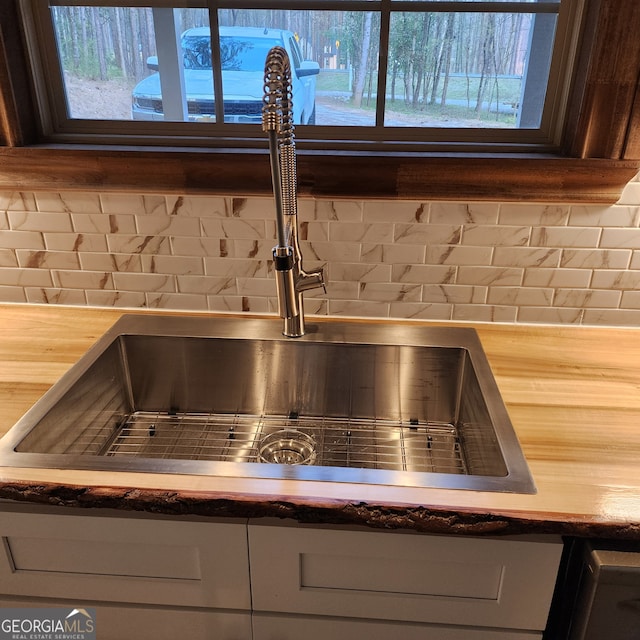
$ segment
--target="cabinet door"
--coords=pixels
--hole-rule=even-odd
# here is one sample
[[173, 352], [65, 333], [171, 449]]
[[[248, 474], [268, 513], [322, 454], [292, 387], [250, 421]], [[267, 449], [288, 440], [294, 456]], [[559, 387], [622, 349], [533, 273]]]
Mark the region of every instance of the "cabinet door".
[[132, 606], [74, 601], [70, 603], [58, 600], [26, 599], [6, 599], [0, 596], [0, 607], [4, 610], [11, 608], [35, 607], [58, 608], [72, 610], [80, 606], [95, 608], [95, 633], [98, 640], [180, 640], [252, 640], [250, 612], [183, 609], [164, 607]]
[[0, 594], [118, 602], [225, 608], [251, 610], [246, 531], [246, 523], [197, 522], [90, 515], [57, 515], [54, 509], [47, 512], [26, 513], [3, 506], [0, 510]]
[[562, 547], [560, 541], [544, 542], [399, 534], [384, 532], [300, 528], [249, 524], [251, 578], [254, 610], [437, 623], [533, 630], [544, 630], [554, 586]]
[[396, 639], [408, 640], [541, 640], [543, 634], [524, 631], [487, 629], [382, 621], [371, 621], [303, 616], [290, 616], [275, 614], [253, 614], [253, 640], [328, 640], [387, 640]]

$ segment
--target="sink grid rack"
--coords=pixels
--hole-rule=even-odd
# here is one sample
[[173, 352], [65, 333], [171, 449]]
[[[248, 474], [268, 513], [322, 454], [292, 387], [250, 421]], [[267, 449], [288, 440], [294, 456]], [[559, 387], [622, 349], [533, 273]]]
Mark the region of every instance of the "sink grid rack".
[[400, 423], [390, 420], [325, 417], [200, 413], [170, 413], [137, 411], [126, 416], [110, 440], [98, 455], [148, 458], [243, 462], [259, 462], [260, 443], [267, 436], [284, 429], [301, 432], [312, 439], [315, 447], [313, 462], [314, 466], [347, 467], [455, 474], [468, 474], [459, 435], [454, 425], [438, 423]]

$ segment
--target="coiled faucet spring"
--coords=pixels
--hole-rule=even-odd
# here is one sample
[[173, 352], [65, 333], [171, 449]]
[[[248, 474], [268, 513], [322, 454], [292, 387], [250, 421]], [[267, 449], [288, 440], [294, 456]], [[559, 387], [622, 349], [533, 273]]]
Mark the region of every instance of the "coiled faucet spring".
[[264, 89], [262, 116], [262, 128], [269, 136], [270, 161], [276, 212], [277, 245], [273, 250], [279, 312], [284, 321], [283, 334], [290, 337], [298, 337], [305, 334], [302, 291], [324, 286], [323, 269], [317, 269], [306, 273], [302, 267], [302, 258], [298, 241], [296, 156], [291, 85], [291, 68], [288, 54], [283, 47], [275, 46], [268, 52], [265, 62]]

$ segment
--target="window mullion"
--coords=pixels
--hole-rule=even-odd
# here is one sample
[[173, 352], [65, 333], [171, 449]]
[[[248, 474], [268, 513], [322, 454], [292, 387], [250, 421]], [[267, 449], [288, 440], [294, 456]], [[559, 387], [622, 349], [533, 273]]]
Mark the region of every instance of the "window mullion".
[[220, 47], [219, 29], [218, 8], [217, 3], [214, 1], [209, 3], [209, 19], [211, 35], [211, 56], [214, 92], [215, 120], [217, 125], [222, 125], [224, 122], [224, 100], [221, 68]]
[[391, 0], [382, 0], [380, 15], [380, 30], [379, 53], [378, 75], [377, 84], [376, 117], [376, 127], [383, 127], [386, 104], [386, 93], [390, 29]]

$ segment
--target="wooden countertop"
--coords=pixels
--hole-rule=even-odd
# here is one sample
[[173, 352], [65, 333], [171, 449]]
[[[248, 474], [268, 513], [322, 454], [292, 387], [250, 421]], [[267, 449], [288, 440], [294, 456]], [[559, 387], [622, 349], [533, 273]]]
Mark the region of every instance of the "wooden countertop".
[[[476, 324], [478, 332], [538, 488], [537, 495], [529, 495], [278, 480], [237, 479], [196, 476], [0, 468], [0, 498], [88, 507], [110, 507], [176, 514], [185, 513], [222, 516], [288, 516], [302, 521], [328, 522], [451, 533], [555, 533], [640, 539], [640, 329]], [[28, 305], [0, 305], [0, 435], [5, 433], [123, 312], [118, 310]]]

